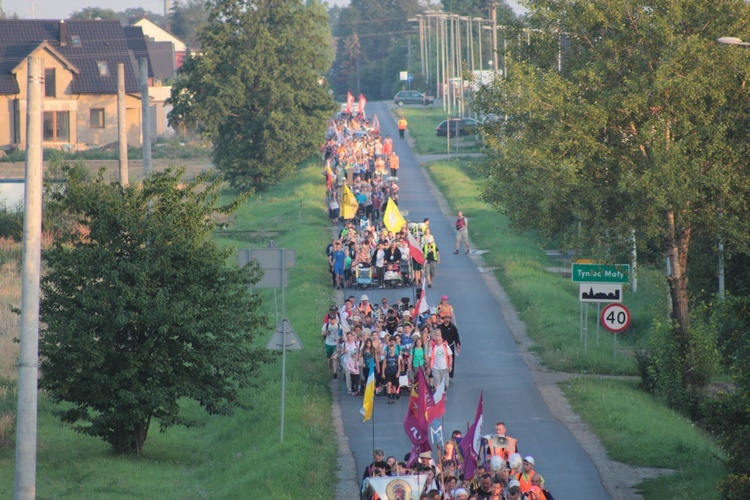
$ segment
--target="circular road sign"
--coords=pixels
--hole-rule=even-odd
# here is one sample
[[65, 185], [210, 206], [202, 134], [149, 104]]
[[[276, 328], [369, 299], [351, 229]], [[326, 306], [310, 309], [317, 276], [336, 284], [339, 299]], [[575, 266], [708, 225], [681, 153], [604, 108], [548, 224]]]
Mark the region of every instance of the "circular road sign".
[[603, 326], [612, 333], [620, 333], [627, 329], [631, 321], [631, 316], [629, 310], [623, 305], [619, 303], [613, 303], [608, 305], [602, 310], [600, 319]]

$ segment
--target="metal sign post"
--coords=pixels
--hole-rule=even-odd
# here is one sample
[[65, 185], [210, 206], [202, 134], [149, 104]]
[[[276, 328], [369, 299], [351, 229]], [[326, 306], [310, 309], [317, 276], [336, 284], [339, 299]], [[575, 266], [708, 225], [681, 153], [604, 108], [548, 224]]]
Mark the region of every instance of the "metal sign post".
[[285, 300], [285, 289], [288, 285], [288, 269], [296, 266], [296, 253], [294, 249], [278, 248], [272, 240], [267, 249], [240, 250], [238, 254], [238, 262], [240, 267], [244, 267], [252, 260], [257, 260], [264, 272], [264, 276], [254, 286], [260, 288], [274, 288], [274, 301], [276, 318], [278, 322], [278, 312], [276, 308], [276, 288], [281, 288], [282, 292], [281, 322], [277, 327], [272, 337], [266, 346], [267, 349], [280, 349], [282, 353], [281, 411], [280, 440], [284, 442], [286, 357], [286, 350], [301, 350], [303, 345], [286, 317]]

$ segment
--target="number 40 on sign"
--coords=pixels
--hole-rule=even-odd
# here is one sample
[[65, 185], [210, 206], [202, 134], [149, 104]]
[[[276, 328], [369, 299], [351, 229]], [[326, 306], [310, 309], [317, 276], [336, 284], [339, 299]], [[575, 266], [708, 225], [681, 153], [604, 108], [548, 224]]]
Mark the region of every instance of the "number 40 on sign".
[[620, 333], [627, 329], [631, 321], [631, 316], [629, 310], [623, 305], [619, 303], [608, 304], [602, 311], [600, 319], [603, 326], [609, 331], [613, 333]]

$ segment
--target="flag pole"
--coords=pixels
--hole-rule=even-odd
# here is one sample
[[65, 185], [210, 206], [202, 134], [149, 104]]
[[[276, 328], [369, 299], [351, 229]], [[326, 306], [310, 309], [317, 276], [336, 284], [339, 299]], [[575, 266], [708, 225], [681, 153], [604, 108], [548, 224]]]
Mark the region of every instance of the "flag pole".
[[375, 447], [375, 424], [374, 419], [375, 421], [374, 402], [374, 397], [373, 399], [373, 406], [371, 415], [372, 427], [372, 448], [374, 451]]

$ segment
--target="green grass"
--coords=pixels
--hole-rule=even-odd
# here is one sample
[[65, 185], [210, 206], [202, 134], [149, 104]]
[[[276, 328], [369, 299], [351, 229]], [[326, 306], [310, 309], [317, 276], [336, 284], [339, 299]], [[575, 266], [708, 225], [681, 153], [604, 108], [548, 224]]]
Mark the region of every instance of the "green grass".
[[481, 184], [474, 163], [455, 161], [434, 162], [427, 166], [429, 173], [445, 195], [453, 212], [461, 210], [469, 217], [471, 238], [476, 248], [491, 250], [482, 256], [487, 265], [498, 268], [495, 273], [527, 327], [529, 336], [535, 341], [534, 349], [546, 367], [553, 370], [580, 373], [636, 375], [636, 366], [632, 352], [644, 345], [653, 315], [659, 313], [659, 306], [665, 297], [661, 273], [641, 267], [638, 294], [631, 294], [626, 286], [624, 302], [633, 312], [632, 326], [618, 338], [618, 360], [613, 359], [613, 335], [600, 327], [598, 345], [596, 338], [596, 304], [589, 305], [588, 346], [581, 342], [578, 285], [545, 269], [562, 265], [547, 256], [543, 250], [549, 244], [532, 233], [520, 234], [509, 227], [507, 219], [477, 198]]
[[574, 409], [592, 428], [602, 441], [611, 459], [636, 466], [672, 469], [675, 473], [660, 478], [647, 480], [640, 486], [645, 499], [668, 498], [701, 499], [718, 497], [716, 486], [725, 474], [721, 462], [725, 457], [721, 451], [706, 434], [685, 418], [668, 409], [638, 388], [634, 381], [575, 379], [560, 385]]
[[[448, 154], [448, 142], [446, 137], [436, 137], [435, 130], [438, 124], [447, 118], [447, 113], [443, 111], [442, 106], [432, 106], [430, 107], [410, 107], [398, 108], [393, 111], [394, 116], [405, 116], [408, 122], [408, 133], [414, 140], [414, 146], [419, 154]], [[450, 152], [456, 154], [481, 152], [481, 146], [473, 135], [454, 138], [450, 138]]]
[[[163, 433], [153, 424], [141, 459], [115, 456], [108, 445], [96, 439], [76, 434], [52, 416], [52, 405], [42, 394], [39, 407], [37, 498], [226, 498], [321, 499], [334, 497], [337, 445], [331, 422], [331, 397], [322, 346], [318, 336], [319, 322], [332, 298], [326, 266], [322, 265], [325, 246], [330, 238], [323, 201], [325, 185], [321, 180], [318, 163], [312, 162], [300, 167], [296, 178], [272, 188], [251, 200], [239, 210], [227, 231], [217, 238], [220, 243], [245, 248], [266, 247], [271, 232], [278, 247], [296, 248], [296, 267], [289, 272], [290, 285], [286, 291], [287, 316], [304, 345], [304, 350], [287, 353], [285, 424], [284, 444], [280, 444], [281, 361], [266, 366], [258, 377], [257, 387], [244, 392], [245, 401], [254, 407], [250, 410], [240, 410], [228, 417], [205, 415], [194, 402], [184, 401], [183, 406], [190, 416], [198, 419], [203, 427], [189, 429], [174, 427]], [[13, 491], [14, 455], [13, 449], [0, 449], [0, 491]], [[263, 347], [273, 331], [273, 290], [262, 290], [270, 327], [257, 344]], [[300, 198], [304, 202], [300, 219]], [[295, 475], [295, 481], [288, 480], [290, 473]]]

